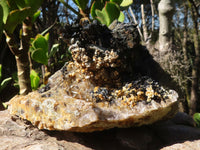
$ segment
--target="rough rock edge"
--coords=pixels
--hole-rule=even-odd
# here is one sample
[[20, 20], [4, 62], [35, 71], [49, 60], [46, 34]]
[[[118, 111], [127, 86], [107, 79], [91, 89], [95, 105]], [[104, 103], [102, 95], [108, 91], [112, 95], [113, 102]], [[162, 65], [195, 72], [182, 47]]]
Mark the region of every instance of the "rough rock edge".
[[[68, 98], [69, 101], [62, 100], [58, 100], [49, 107], [54, 108], [56, 104], [56, 106], [60, 106], [59, 110], [60, 109], [64, 110], [68, 107], [74, 107], [74, 109], [78, 109], [78, 103], [84, 105], [84, 109], [81, 110], [81, 117], [74, 118], [70, 122], [66, 123], [65, 119], [72, 116], [71, 112], [67, 113], [66, 110], [64, 113], [57, 115], [49, 115], [49, 113], [45, 114], [38, 114], [36, 107], [29, 107], [31, 104], [31, 99], [40, 99], [41, 103], [37, 100], [35, 106], [40, 106], [39, 110], [43, 110], [46, 108], [41, 108], [41, 104], [45, 99], [42, 100], [41, 96], [37, 92], [33, 92], [28, 95], [23, 97], [18, 96], [11, 100], [9, 108], [11, 115], [17, 115], [22, 118], [30, 121], [36, 126], [40, 129], [57, 130], [63, 130], [79, 132], [88, 132], [99, 131], [116, 127], [123, 128], [134, 126], [139, 126], [144, 125], [151, 124], [157, 121], [167, 119], [173, 116], [176, 112], [178, 106], [176, 91], [171, 98], [166, 100], [166, 102], [161, 101], [161, 103], [158, 103], [152, 100], [151, 104], [143, 104], [143, 102], [139, 102], [132, 111], [125, 109], [125, 108], [121, 110], [114, 107], [108, 108], [110, 107], [103, 107], [97, 103], [96, 105], [91, 103], [92, 102], [87, 102], [83, 100]], [[27, 99], [30, 104], [27, 107]]]

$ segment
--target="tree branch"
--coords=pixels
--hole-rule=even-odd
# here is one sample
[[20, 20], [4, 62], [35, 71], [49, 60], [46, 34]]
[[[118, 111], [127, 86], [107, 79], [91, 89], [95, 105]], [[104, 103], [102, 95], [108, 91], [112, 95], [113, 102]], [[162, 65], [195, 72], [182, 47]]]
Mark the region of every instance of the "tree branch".
[[155, 19], [154, 15], [155, 17], [154, 8], [153, 0], [150, 0], [151, 5], [152, 19], [152, 32], [154, 32], [154, 29]]
[[189, 1], [193, 6], [195, 9], [197, 16], [200, 17], [200, 16], [197, 5], [195, 4], [194, 0], [189, 0]]
[[65, 7], [69, 9], [74, 13], [79, 16], [80, 16], [80, 13], [73, 8], [69, 5], [63, 0], [58, 0], [62, 3], [63, 3]]
[[142, 41], [144, 41], [144, 38], [138, 25], [138, 23], [134, 14], [130, 5], [129, 8], [130, 13], [132, 16], [134, 23], [137, 24], [137, 28]]
[[21, 50], [20, 52], [19, 49], [18, 43], [17, 43], [13, 34], [9, 34], [5, 31], [3, 31], [6, 37], [6, 41], [9, 48], [13, 54], [13, 55], [17, 56], [21, 54]]

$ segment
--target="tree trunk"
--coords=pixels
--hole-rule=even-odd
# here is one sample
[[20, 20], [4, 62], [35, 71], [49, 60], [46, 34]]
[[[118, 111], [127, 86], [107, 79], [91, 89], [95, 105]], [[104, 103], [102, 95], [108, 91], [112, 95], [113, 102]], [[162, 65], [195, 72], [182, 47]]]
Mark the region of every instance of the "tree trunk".
[[17, 56], [15, 56], [17, 65], [18, 75], [18, 80], [20, 88], [20, 95], [24, 95], [28, 94], [31, 90], [30, 77], [30, 68], [29, 63], [28, 52], [23, 52], [21, 55]]
[[187, 61], [188, 61], [188, 56], [187, 58], [188, 53], [187, 55], [188, 51], [187, 53], [187, 47], [186, 49], [187, 45], [187, 38], [188, 34], [187, 27], [188, 11], [188, 7], [185, 3], [184, 6], [184, 28], [183, 33], [182, 48], [184, 56], [184, 60]]
[[30, 40], [31, 28], [32, 27], [30, 18], [28, 18], [23, 22], [22, 29], [22, 36], [20, 42], [20, 46], [19, 51], [21, 51], [21, 54], [15, 56], [17, 64], [18, 73], [18, 77], [20, 89], [20, 95], [25, 95], [31, 92], [30, 72], [30, 65], [28, 51], [29, 53], [29, 44]]
[[171, 42], [170, 44], [171, 30], [171, 22], [174, 11], [174, 7], [172, 1], [173, 0], [161, 0], [159, 3], [158, 7], [159, 13], [160, 30], [159, 31], [159, 48], [160, 52], [164, 52], [168, 50], [170, 48]]
[[7, 43], [11, 51], [15, 56], [17, 65], [18, 75], [18, 80], [20, 89], [20, 93], [21, 95], [25, 95], [29, 93], [31, 91], [30, 74], [30, 66], [28, 54], [29, 49], [29, 45], [31, 28], [31, 23], [28, 17], [23, 23], [22, 29], [22, 33], [20, 41], [20, 48], [18, 47], [18, 43], [15, 39], [14, 35], [13, 34], [9, 34], [9, 36], [5, 31], [6, 39]]
[[[188, 58], [187, 44], [188, 36], [188, 29], [187, 31], [188, 25], [187, 27], [188, 21], [187, 23], [188, 17], [188, 7], [186, 3], [184, 3], [184, 21], [183, 26], [184, 24], [183, 36], [182, 45], [182, 49], [184, 57], [184, 61], [187, 62], [189, 61]], [[185, 93], [187, 106], [189, 106], [190, 97], [189, 86], [189, 81], [187, 80], [184, 86], [186, 87], [184, 87]], [[186, 74], [189, 75], [189, 73]], [[187, 111], [188, 113], [188, 108]]]
[[189, 112], [192, 116], [197, 110], [197, 103], [199, 98], [198, 93], [199, 87], [198, 82], [199, 84], [199, 76], [198, 78], [200, 70], [199, 68], [200, 64], [200, 51], [199, 47], [198, 30], [198, 18], [196, 13], [193, 8], [194, 7], [190, 7], [191, 10], [193, 23], [194, 29], [193, 37], [195, 50], [195, 57], [193, 66], [192, 71], [192, 82], [191, 91], [190, 108]]

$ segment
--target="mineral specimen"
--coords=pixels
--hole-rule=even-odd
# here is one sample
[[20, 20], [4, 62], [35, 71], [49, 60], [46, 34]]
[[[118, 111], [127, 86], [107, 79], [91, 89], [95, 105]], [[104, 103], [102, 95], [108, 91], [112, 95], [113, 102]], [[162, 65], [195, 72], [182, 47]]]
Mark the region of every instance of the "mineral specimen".
[[[147, 76], [141, 76], [134, 67], [133, 60], [137, 55], [136, 49], [139, 44], [136, 35], [135, 26], [129, 25], [119, 25], [111, 31], [103, 26], [93, 24], [81, 29], [77, 28], [72, 38], [72, 42], [69, 48], [71, 52], [73, 60], [65, 64], [62, 68], [49, 78], [48, 84], [43, 88], [33, 92], [25, 96], [17, 96], [11, 100], [9, 109], [11, 113], [29, 121], [40, 129], [57, 130], [63, 130], [81, 132], [89, 132], [102, 130], [117, 127], [124, 127], [139, 126], [153, 123], [157, 121], [171, 117], [177, 111], [177, 102], [178, 94], [172, 90], [166, 90], [154, 80]], [[103, 35], [107, 36], [106, 42]], [[94, 29], [98, 26], [98, 30]]]

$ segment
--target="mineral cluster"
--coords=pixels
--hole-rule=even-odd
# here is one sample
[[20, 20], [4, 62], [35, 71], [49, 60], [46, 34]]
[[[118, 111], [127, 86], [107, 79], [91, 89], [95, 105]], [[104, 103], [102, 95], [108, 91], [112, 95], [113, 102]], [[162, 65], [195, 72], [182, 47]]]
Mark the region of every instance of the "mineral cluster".
[[136, 49], [140, 46], [135, 26], [122, 24], [116, 26], [112, 31], [103, 26], [96, 24], [88, 24], [84, 27], [73, 27], [73, 32], [70, 36], [72, 39], [69, 48], [72, 55], [72, 61], [66, 63], [62, 68], [49, 78], [48, 83], [45, 87], [31, 93], [25, 96], [16, 96], [11, 100], [9, 109], [11, 113], [29, 121], [40, 129], [57, 130], [63, 130], [81, 132], [87, 132], [98, 131], [115, 127], [124, 127], [139, 126], [153, 123], [157, 121], [171, 117], [177, 111], [177, 100], [178, 96], [176, 92], [172, 90], [167, 90], [154, 80], [147, 76], [142, 76], [134, 67], [134, 59], [138, 57]]

